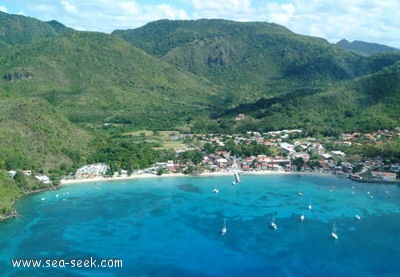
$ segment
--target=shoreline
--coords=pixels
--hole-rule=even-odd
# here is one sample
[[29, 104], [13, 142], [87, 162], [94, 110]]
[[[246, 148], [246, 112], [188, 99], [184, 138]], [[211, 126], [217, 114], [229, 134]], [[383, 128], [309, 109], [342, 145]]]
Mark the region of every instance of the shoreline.
[[[60, 186], [81, 184], [85, 183], [102, 182], [107, 182], [122, 181], [139, 179], [150, 178], [163, 178], [186, 177], [206, 177], [229, 176], [234, 175], [232, 171], [222, 172], [205, 172], [197, 175], [193, 175], [180, 173], [171, 173], [159, 175], [148, 173], [138, 174], [127, 176], [118, 176], [109, 177], [99, 176], [87, 178], [79, 179], [60, 179]], [[328, 176], [336, 176], [332, 173], [310, 172], [297, 172], [275, 171], [263, 170], [261, 171], [250, 171], [240, 172], [240, 175], [246, 176], [247, 175], [305, 175]]]
[[[159, 175], [148, 173], [136, 174], [128, 176], [109, 177], [99, 176], [87, 178], [79, 179], [61, 179], [59, 184], [55, 187], [49, 188], [43, 188], [38, 190], [22, 192], [21, 196], [25, 196], [31, 194], [44, 191], [55, 190], [59, 189], [64, 186], [72, 185], [76, 185], [88, 183], [105, 182], [103, 183], [111, 182], [131, 180], [135, 180], [149, 178], [164, 178], [187, 177], [208, 177], [229, 176], [233, 176], [233, 171], [219, 171], [217, 172], [204, 172], [200, 174], [196, 175], [185, 174], [181, 173], [170, 173]], [[240, 175], [266, 175], [305, 175], [328, 176], [336, 176], [331, 173], [311, 172], [276, 171], [264, 170], [258, 171], [244, 171], [240, 172]], [[4, 222], [10, 219], [19, 217], [20, 216], [16, 210], [14, 209], [15, 212], [8, 214], [0, 214], [0, 222]]]

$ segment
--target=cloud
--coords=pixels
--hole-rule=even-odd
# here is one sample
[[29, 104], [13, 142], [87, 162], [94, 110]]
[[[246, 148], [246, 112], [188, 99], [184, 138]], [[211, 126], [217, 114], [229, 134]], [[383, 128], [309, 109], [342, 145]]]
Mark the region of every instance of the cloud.
[[231, 19], [243, 21], [250, 21], [252, 14], [256, 11], [252, 8], [250, 0], [224, 0], [220, 1], [210, 0], [190, 0], [193, 10], [191, 12], [192, 17], [197, 18], [214, 18]]
[[136, 2], [130, 1], [128, 2], [122, 2], [118, 3], [118, 5], [124, 12], [125, 13], [135, 15], [140, 13], [141, 12], [141, 8], [140, 7]]
[[222, 1], [208, 0], [193, 0], [189, 1], [191, 2], [195, 10], [200, 11], [208, 11], [213, 10], [218, 12], [225, 11], [237, 11], [235, 12], [242, 11], [249, 11], [251, 6], [251, 4], [250, 0], [226, 0]]
[[400, 18], [400, 1], [394, 0], [383, 1], [375, 0], [339, 0], [331, 1], [309, 0], [293, 0], [286, 4], [272, 3], [267, 3], [261, 9], [265, 12], [259, 12], [259, 14], [264, 14], [264, 20], [281, 24], [295, 32], [302, 34], [326, 38], [333, 43], [343, 38], [351, 40], [361, 40], [373, 42], [384, 43], [400, 47], [400, 38], [397, 38], [397, 33], [399, 33], [400, 25], [397, 19]]
[[8, 11], [6, 7], [4, 6], [0, 6], [0, 11], [3, 12], [8, 13]]
[[73, 5], [66, 1], [61, 1], [62, 7], [63, 5], [64, 10], [70, 13], [78, 13], [78, 9]]
[[164, 15], [164, 18], [175, 19], [187, 19], [188, 17], [187, 13], [183, 10], [181, 10], [177, 9], [170, 5], [165, 4], [161, 4], [156, 6], [156, 10], [160, 15]]

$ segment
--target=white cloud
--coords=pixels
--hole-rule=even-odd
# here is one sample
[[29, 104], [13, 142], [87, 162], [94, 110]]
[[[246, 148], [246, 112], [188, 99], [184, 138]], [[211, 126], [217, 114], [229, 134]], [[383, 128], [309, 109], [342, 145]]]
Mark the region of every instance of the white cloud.
[[140, 7], [136, 2], [130, 1], [128, 2], [124, 2], [118, 3], [118, 5], [124, 12], [125, 13], [135, 15], [140, 13], [141, 12], [141, 8]]
[[185, 11], [177, 9], [170, 5], [164, 4], [160, 4], [162, 5], [158, 5], [155, 7], [158, 14], [159, 13], [160, 15], [164, 15], [164, 18], [175, 19], [187, 19], [188, 17]]
[[331, 42], [336, 42], [343, 38], [351, 40], [361, 40], [386, 44], [400, 47], [400, 38], [396, 38], [400, 30], [400, 22], [396, 19], [400, 18], [400, 1], [394, 0], [383, 1], [377, 0], [337, 0], [333, 1], [313, 0], [293, 0], [285, 4], [272, 3], [266, 4], [262, 8], [265, 13], [259, 12], [259, 14], [264, 14], [264, 20], [281, 24], [298, 33], [326, 38]]
[[0, 6], [0, 11], [3, 12], [8, 13], [8, 11], [6, 7], [4, 6]]
[[250, 10], [251, 4], [250, 0], [226, 0], [222, 1], [208, 0], [192, 0], [190, 1], [195, 9], [195, 10], [200, 11], [208, 11], [212, 10], [217, 11], [228, 11], [226, 12], [233, 11], [246, 11]]
[[250, 0], [225, 0], [221, 1], [209, 0], [189, 0], [194, 10], [190, 14], [195, 18], [220, 18], [224, 19], [245, 20], [250, 21], [251, 17], [254, 13]]
[[76, 6], [73, 5], [66, 1], [61, 1], [61, 3], [63, 7], [65, 10], [66, 11], [70, 13], [78, 13], [78, 8], [77, 10]]

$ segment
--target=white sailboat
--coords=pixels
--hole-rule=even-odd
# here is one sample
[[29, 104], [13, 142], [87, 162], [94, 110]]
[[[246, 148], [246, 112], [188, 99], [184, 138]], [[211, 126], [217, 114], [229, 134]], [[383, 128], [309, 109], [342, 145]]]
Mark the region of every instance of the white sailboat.
[[331, 234], [331, 237], [336, 240], [338, 239], [338, 237], [336, 227], [335, 222], [333, 222]]
[[234, 172], [234, 176], [235, 180], [231, 183], [234, 185], [240, 184], [241, 182], [238, 172], [235, 170]]
[[220, 233], [222, 236], [226, 234], [227, 230], [226, 225], [226, 220], [224, 217], [223, 222], [223, 226]]
[[270, 223], [270, 227], [275, 230], [279, 229], [278, 228], [277, 224], [275, 222], [275, 216], [273, 216]]
[[234, 182], [233, 180], [232, 185], [237, 185], [241, 183], [241, 182], [238, 171], [238, 166], [235, 158], [232, 165], [232, 166], [234, 177]]
[[299, 221], [303, 222], [305, 220], [305, 216], [303, 210], [301, 214], [299, 217]]

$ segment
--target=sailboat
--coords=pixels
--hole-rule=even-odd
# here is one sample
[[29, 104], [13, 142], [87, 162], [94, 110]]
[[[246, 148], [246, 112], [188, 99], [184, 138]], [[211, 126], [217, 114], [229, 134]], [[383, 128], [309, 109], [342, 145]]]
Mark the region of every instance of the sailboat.
[[222, 236], [226, 234], [227, 230], [226, 225], [226, 220], [224, 217], [223, 222], [223, 226], [220, 233]]
[[275, 222], [275, 216], [273, 216], [270, 223], [270, 227], [275, 230], [279, 229], [278, 228], [277, 224]]
[[234, 173], [234, 177], [235, 179], [232, 183], [232, 185], [236, 185], [241, 183], [241, 181], [238, 173], [235, 169]]
[[303, 210], [301, 214], [299, 217], [299, 221], [303, 222], [305, 220], [305, 216]]
[[337, 234], [335, 222], [333, 222], [331, 234], [332, 238], [336, 240], [338, 239], [338, 235]]

